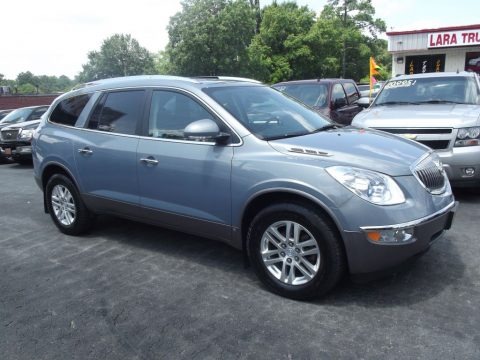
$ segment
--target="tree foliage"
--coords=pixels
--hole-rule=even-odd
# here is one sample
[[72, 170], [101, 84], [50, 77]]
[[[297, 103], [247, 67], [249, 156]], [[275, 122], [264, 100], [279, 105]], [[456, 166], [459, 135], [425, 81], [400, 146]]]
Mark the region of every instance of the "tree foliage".
[[386, 25], [384, 21], [375, 17], [375, 9], [370, 0], [328, 0], [327, 4], [324, 8], [323, 12], [333, 12], [342, 22], [344, 28], [355, 28], [362, 31], [365, 30], [369, 32], [372, 37], [376, 38], [378, 34], [386, 31]]
[[312, 73], [316, 65], [316, 57], [309, 43], [309, 32], [315, 22], [315, 14], [305, 6], [300, 7], [294, 2], [288, 2], [279, 4], [275, 3], [263, 9], [262, 20], [259, 33], [253, 39], [249, 49], [251, 75], [266, 82], [276, 82], [293, 78], [303, 78]]
[[44, 75], [36, 75], [29, 71], [18, 73], [16, 80], [7, 79], [0, 73], [0, 85], [6, 85], [10, 87], [13, 93], [22, 94], [47, 94], [68, 91], [75, 85], [75, 82], [68, 78], [67, 76], [63, 75], [59, 77]]
[[190, 76], [199, 75], [234, 75], [241, 76], [247, 74], [248, 66], [247, 48], [255, 31], [255, 12], [247, 0], [184, 0], [182, 4], [182, 11], [172, 17], [168, 26], [169, 40], [166, 51], [171, 67], [171, 72], [180, 75]]
[[82, 65], [83, 69], [78, 76], [78, 79], [83, 82], [99, 79], [142, 74], [151, 74], [155, 72], [154, 67], [154, 59], [147, 49], [141, 46], [136, 39], [132, 38], [130, 34], [116, 34], [103, 41], [100, 51], [92, 51], [88, 53], [88, 63]]
[[[376, 40], [378, 33], [386, 31], [386, 26], [383, 20], [374, 18], [375, 10], [370, 0], [328, 0], [327, 4], [323, 9], [321, 17], [335, 23], [342, 31], [339, 38], [342, 48], [341, 58], [342, 66], [341, 77], [350, 77], [358, 79], [359, 65], [356, 60], [364, 60], [366, 54], [373, 50], [369, 45], [371, 39]], [[362, 61], [362, 65], [368, 64]]]

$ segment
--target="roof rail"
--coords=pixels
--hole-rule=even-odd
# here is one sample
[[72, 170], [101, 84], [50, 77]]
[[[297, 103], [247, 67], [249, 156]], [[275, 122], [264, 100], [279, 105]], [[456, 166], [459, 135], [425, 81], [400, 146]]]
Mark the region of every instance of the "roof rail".
[[255, 83], [261, 84], [261, 82], [257, 80], [253, 79], [240, 77], [222, 76], [194, 76], [191, 78], [196, 79], [214, 80], [229, 81], [241, 81]]

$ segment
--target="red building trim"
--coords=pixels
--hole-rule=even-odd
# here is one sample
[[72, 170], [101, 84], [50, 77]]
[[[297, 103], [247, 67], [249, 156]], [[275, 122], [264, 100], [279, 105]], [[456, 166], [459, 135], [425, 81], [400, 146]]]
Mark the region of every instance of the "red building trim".
[[388, 36], [403, 35], [414, 34], [427, 33], [442, 32], [451, 31], [472, 30], [476, 30], [476, 29], [480, 30], [480, 24], [477, 24], [473, 25], [457, 26], [451, 27], [447, 27], [428, 29], [413, 30], [409, 31], [387, 32], [386, 35]]

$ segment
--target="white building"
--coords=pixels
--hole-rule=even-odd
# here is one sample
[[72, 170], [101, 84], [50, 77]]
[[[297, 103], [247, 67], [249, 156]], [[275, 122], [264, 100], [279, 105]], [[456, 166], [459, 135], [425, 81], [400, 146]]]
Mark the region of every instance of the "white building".
[[392, 76], [400, 74], [409, 74], [429, 72], [458, 71], [474, 71], [480, 74], [480, 24], [475, 25], [460, 26], [440, 28], [393, 32], [387, 32], [388, 40], [388, 49], [392, 56]]

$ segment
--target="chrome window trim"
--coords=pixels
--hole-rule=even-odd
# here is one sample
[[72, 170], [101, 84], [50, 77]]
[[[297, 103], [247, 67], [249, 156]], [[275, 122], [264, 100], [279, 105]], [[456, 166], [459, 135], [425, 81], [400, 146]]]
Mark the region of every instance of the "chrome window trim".
[[413, 227], [419, 225], [435, 218], [446, 213], [452, 209], [456, 206], [456, 202], [452, 201], [451, 203], [442, 209], [434, 213], [419, 219], [408, 222], [397, 224], [388, 225], [380, 226], [363, 226], [359, 228], [364, 231], [379, 230], [392, 230], [404, 228]]
[[[103, 89], [92, 92], [93, 95], [95, 92], [102, 93], [110, 91], [123, 90], [139, 90], [143, 89], [172, 90], [190, 95], [198, 101], [211, 112], [231, 130], [238, 138], [240, 142], [226, 145], [223, 147], [238, 147], [243, 145], [243, 138], [219, 115], [217, 111], [195, 94], [187, 90], [172, 86], [151, 85], [147, 86], [121, 87]], [[202, 142], [187, 140], [181, 140], [157, 138], [141, 135], [119, 134], [121, 133], [108, 132], [62, 124], [57, 123], [50, 121], [51, 112], [50, 112], [47, 119], [48, 123], [53, 125], [80, 130], [96, 132], [104, 134], [108, 134], [126, 137], [135, 137], [141, 139], [146, 139], [159, 141], [183, 143], [214, 146], [217, 145], [216, 142]], [[57, 106], [62, 101], [75, 96], [84, 95], [82, 94], [76, 94], [63, 98], [54, 106]]]

